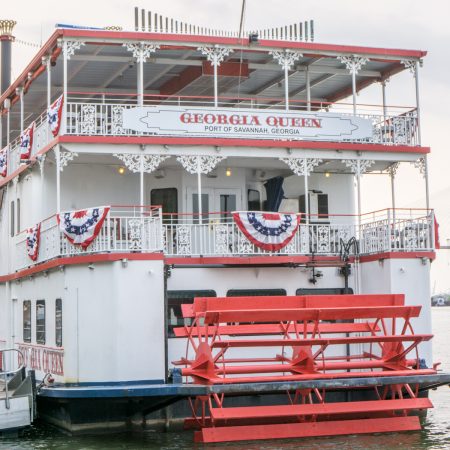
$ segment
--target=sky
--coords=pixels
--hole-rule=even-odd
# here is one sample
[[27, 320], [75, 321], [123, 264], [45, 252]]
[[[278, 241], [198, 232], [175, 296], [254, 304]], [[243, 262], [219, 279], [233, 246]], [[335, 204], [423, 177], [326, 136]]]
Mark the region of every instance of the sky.
[[[450, 15], [450, 0], [376, 0], [247, 0], [245, 29], [254, 29], [279, 26], [309, 19], [315, 19], [316, 42], [427, 50], [428, 54], [420, 71], [420, 96], [422, 115], [422, 144], [431, 147], [432, 152], [429, 159], [431, 206], [435, 208], [440, 225], [441, 240], [444, 245], [450, 236], [450, 151], [446, 138], [450, 122], [449, 104], [450, 98], [450, 56], [450, 27], [447, 20]], [[44, 42], [53, 31], [56, 23], [66, 23], [98, 27], [117, 25], [128, 31], [134, 28], [134, 5], [190, 23], [216, 28], [239, 29], [241, 0], [114, 0], [87, 0], [65, 1], [42, 0], [38, 1], [22, 0], [18, 2], [1, 0], [0, 18], [16, 20], [15, 36], [20, 40], [36, 44]], [[396, 207], [424, 207], [425, 183], [418, 170], [408, 163], [402, 163], [396, 179]], [[390, 183], [387, 176], [365, 175], [362, 186], [363, 210], [368, 211], [390, 207]], [[415, 106], [414, 80], [410, 72], [406, 71], [391, 80], [387, 88], [387, 103], [393, 105]], [[449, 250], [441, 250], [433, 274], [435, 290], [450, 290], [450, 279], [447, 275], [450, 268]], [[17, 77], [38, 49], [32, 46], [16, 43], [13, 50], [13, 79]], [[381, 89], [378, 84], [360, 93], [358, 102], [381, 104]]]

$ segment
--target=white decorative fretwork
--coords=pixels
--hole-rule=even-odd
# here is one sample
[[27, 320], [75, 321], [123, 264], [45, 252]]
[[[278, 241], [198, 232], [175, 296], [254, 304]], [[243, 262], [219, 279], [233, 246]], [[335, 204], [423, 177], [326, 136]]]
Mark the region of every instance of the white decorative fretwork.
[[250, 254], [254, 253], [254, 250], [253, 245], [239, 229], [238, 240], [238, 254]]
[[361, 69], [369, 60], [367, 58], [355, 55], [351, 55], [353, 56], [341, 56], [337, 59], [339, 59], [341, 63], [345, 64], [346, 68], [351, 74], [355, 74], [356, 75]]
[[112, 155], [123, 161], [129, 171], [133, 173], [143, 172], [146, 173], [152, 173], [158, 168], [161, 163], [171, 157], [164, 155], [157, 155], [135, 154], [121, 154], [117, 153]]
[[415, 77], [416, 75], [416, 61], [412, 60], [402, 60], [401, 62], [405, 67], [405, 68], [409, 70], [411, 74]]
[[225, 254], [229, 253], [228, 242], [228, 225], [216, 225], [214, 228], [214, 249], [216, 254]]
[[309, 240], [310, 238], [309, 227], [306, 225], [300, 225], [299, 234], [300, 232], [300, 253], [302, 254], [306, 254], [310, 253], [310, 244]]
[[45, 155], [47, 154], [37, 155], [36, 159], [39, 165], [40, 171], [41, 178], [43, 175], [45, 166], [45, 162], [47, 155]]
[[350, 160], [342, 160], [342, 161], [347, 167], [351, 169], [352, 173], [353, 173], [357, 176], [361, 176], [376, 162], [372, 160], [356, 159], [352, 159]]
[[322, 161], [322, 159], [314, 158], [301, 158], [290, 157], [286, 158], [278, 158], [282, 161], [287, 164], [294, 173], [299, 176], [309, 176], [314, 169], [314, 167], [318, 166]]
[[142, 232], [143, 226], [142, 219], [137, 218], [128, 220], [129, 240], [129, 250], [138, 250], [142, 249]]
[[318, 226], [317, 229], [317, 247], [316, 252], [319, 253], [330, 253], [331, 248], [330, 247], [330, 228], [326, 225], [322, 225], [324, 226]]
[[76, 50], [78, 50], [83, 46], [85, 45], [85, 42], [79, 41], [65, 41], [63, 46], [63, 50], [65, 53], [67, 60], [70, 60], [71, 56], [73, 56]]
[[60, 150], [59, 155], [59, 168], [62, 173], [64, 169], [68, 164], [68, 163], [78, 156], [78, 153], [66, 150]]
[[301, 58], [303, 54], [297, 51], [289, 50], [285, 50], [283, 51], [271, 51], [270, 53], [278, 62], [285, 70], [290, 70], [296, 61]]
[[81, 106], [80, 123], [80, 134], [89, 134], [91, 135], [96, 134], [96, 109], [94, 105], [90, 104], [84, 104]]
[[218, 67], [224, 60], [226, 56], [233, 52], [233, 49], [228, 47], [220, 47], [216, 44], [214, 47], [206, 46], [202, 46], [197, 49], [199, 51], [204, 55], [213, 66]]
[[138, 63], [145, 63], [152, 53], [156, 52], [161, 46], [154, 44], [147, 44], [143, 42], [139, 43], [124, 43], [123, 45], [128, 51], [132, 52], [133, 56]]
[[191, 255], [191, 244], [192, 240], [191, 233], [191, 227], [182, 225], [177, 227], [176, 232], [176, 243], [177, 253], [181, 255]]
[[404, 117], [395, 117], [392, 119], [392, 123], [394, 135], [394, 142], [395, 144], [404, 145], [408, 144], [407, 122]]
[[400, 164], [399, 162], [394, 162], [396, 163], [392, 163], [387, 169], [387, 173], [392, 177], [390, 178], [395, 178], [396, 175]]
[[124, 135], [128, 134], [123, 127], [123, 112], [124, 108], [121, 106], [114, 105], [116, 106], [112, 106], [112, 123], [111, 121], [112, 133], [114, 135]]
[[421, 158], [420, 158], [413, 163], [415, 168], [419, 169], [420, 173], [424, 178], [426, 174], [426, 161], [424, 157], [423, 157]]
[[180, 162], [185, 170], [192, 174], [207, 174], [213, 170], [219, 162], [226, 158], [218, 155], [213, 156], [205, 155], [183, 155], [177, 157], [177, 161]]

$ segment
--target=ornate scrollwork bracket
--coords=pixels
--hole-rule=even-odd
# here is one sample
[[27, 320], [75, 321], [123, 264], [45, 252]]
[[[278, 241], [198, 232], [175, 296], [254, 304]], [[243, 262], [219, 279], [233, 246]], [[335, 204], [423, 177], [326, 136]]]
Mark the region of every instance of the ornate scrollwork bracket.
[[195, 155], [183, 155], [177, 157], [177, 161], [181, 163], [184, 169], [188, 172], [192, 174], [207, 174], [213, 170], [217, 165], [221, 161], [226, 158], [223, 156]]
[[294, 173], [299, 176], [309, 176], [314, 169], [314, 167], [318, 166], [322, 161], [322, 159], [314, 158], [301, 158], [290, 157], [286, 158], [278, 158], [282, 161], [287, 164]]

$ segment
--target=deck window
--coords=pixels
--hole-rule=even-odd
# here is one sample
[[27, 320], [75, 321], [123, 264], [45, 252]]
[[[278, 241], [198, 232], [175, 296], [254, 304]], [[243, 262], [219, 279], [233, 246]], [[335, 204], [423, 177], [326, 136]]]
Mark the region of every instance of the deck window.
[[13, 201], [11, 201], [10, 208], [10, 235], [12, 238], [15, 234], [15, 202]]
[[[345, 289], [343, 288], [300, 288], [296, 290], [296, 295], [344, 295], [345, 293]], [[352, 294], [354, 293], [352, 288], [348, 288], [347, 293], [348, 294]]]
[[178, 194], [176, 188], [164, 188], [160, 189], [151, 189], [151, 204], [155, 206], [162, 206], [162, 213], [167, 215], [163, 218], [165, 222], [172, 222], [177, 219], [178, 207]]
[[62, 347], [62, 299], [56, 299], [55, 304], [55, 343], [57, 347]]
[[195, 297], [216, 297], [216, 292], [212, 290], [176, 290], [172, 291], [167, 291], [167, 312], [168, 334], [169, 338], [175, 337], [173, 330], [176, 327], [187, 326], [191, 325], [191, 319], [185, 319], [182, 317], [181, 306], [183, 304], [192, 304]]
[[[201, 194], [202, 208], [202, 218], [201, 223], [208, 223], [209, 217], [209, 195], [204, 193]], [[199, 212], [199, 208], [198, 199], [199, 197], [197, 193], [193, 193], [195, 194], [192, 194], [192, 199], [194, 219], [193, 222], [196, 224], [200, 223], [199, 217], [198, 216]]]
[[227, 297], [256, 296], [287, 296], [286, 290], [282, 289], [232, 289], [227, 291]]
[[36, 343], [39, 344], [45, 345], [46, 341], [45, 310], [45, 300], [38, 300], [36, 303]]
[[16, 233], [19, 234], [21, 230], [21, 207], [20, 209], [21, 203], [19, 197], [17, 200], [17, 210], [16, 212], [17, 216], [17, 220]]
[[23, 342], [31, 343], [31, 327], [32, 326], [31, 321], [31, 301], [26, 299], [23, 303]]
[[261, 202], [260, 193], [258, 190], [252, 189], [248, 189], [248, 210], [251, 211], [260, 211], [261, 209]]

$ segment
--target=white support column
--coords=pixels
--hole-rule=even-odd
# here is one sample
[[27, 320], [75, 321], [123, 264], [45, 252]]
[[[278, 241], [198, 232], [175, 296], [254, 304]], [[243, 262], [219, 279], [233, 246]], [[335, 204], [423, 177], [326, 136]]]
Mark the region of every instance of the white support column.
[[61, 167], [60, 148], [60, 144], [56, 145], [54, 150], [56, 163], [56, 210], [58, 214], [61, 212]]
[[[51, 58], [50, 56], [46, 56], [42, 58], [42, 63], [46, 66], [47, 84], [47, 114], [49, 110], [51, 103]], [[47, 142], [51, 141], [50, 140], [51, 131], [50, 129], [50, 125], [47, 119]]]
[[203, 46], [196, 49], [208, 58], [207, 59], [213, 67], [214, 73], [214, 106], [218, 107], [219, 92], [218, 91], [218, 68], [224, 60], [226, 56], [233, 52], [233, 49], [226, 47], [219, 47], [217, 44], [213, 47]]
[[359, 71], [362, 67], [364, 65], [368, 62], [369, 59], [355, 55], [351, 56], [342, 56], [338, 58], [346, 67], [349, 71], [352, 77], [352, 85], [353, 107], [353, 114], [356, 115], [357, 113], [357, 93], [356, 76]]
[[24, 92], [23, 87], [18, 87], [20, 88], [16, 88], [16, 94], [19, 95], [20, 103], [20, 132], [22, 133], [24, 130]]
[[307, 110], [310, 111], [311, 111], [311, 92], [310, 73], [309, 66], [307, 66], [306, 69], [306, 85], [307, 105]]
[[203, 218], [202, 213], [203, 215], [202, 200], [202, 194], [201, 173], [201, 159], [197, 157], [197, 182], [198, 196], [197, 194], [198, 202], [198, 203], [199, 224], [203, 223]]
[[387, 112], [386, 93], [386, 85], [389, 80], [390, 79], [386, 79], [381, 82], [382, 90], [382, 99], [383, 117], [384, 123], [386, 122], [387, 116]]
[[62, 46], [63, 56], [63, 94], [64, 98], [63, 109], [63, 114], [62, 127], [61, 134], [65, 134], [67, 129], [67, 124], [68, 98], [68, 60], [74, 55], [75, 51], [81, 48], [85, 43], [81, 41], [70, 41], [64, 40], [59, 42], [59, 45]]
[[132, 52], [133, 56], [138, 64], [137, 75], [137, 92], [138, 96], [137, 101], [139, 106], [144, 106], [144, 64], [152, 53], [156, 52], [160, 47], [159, 45], [149, 44], [142, 42], [139, 43], [126, 43], [122, 45], [129, 51]]
[[273, 51], [269, 53], [275, 58], [282, 67], [283, 67], [285, 76], [285, 108], [287, 112], [289, 109], [289, 71], [293, 66], [295, 62], [304, 55], [298, 51], [287, 50], [283, 51]]
[[282, 161], [287, 164], [292, 171], [298, 176], [304, 176], [305, 203], [305, 223], [309, 224], [310, 220], [309, 211], [309, 185], [308, 180], [311, 173], [314, 169], [314, 167], [318, 166], [322, 161], [322, 159], [312, 158], [308, 158], [289, 157], [285, 158], [278, 158]]
[[141, 155], [140, 160], [140, 206], [144, 206], [145, 201], [144, 200], [144, 160], [143, 155]]
[[395, 230], [396, 218], [396, 208], [395, 187], [395, 177], [397, 173], [400, 163], [398, 162], [394, 162], [387, 170], [390, 177], [391, 185], [391, 201], [393, 213], [392, 216], [393, 223], [394, 227], [390, 227]]

